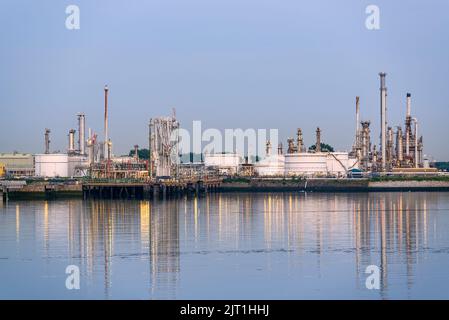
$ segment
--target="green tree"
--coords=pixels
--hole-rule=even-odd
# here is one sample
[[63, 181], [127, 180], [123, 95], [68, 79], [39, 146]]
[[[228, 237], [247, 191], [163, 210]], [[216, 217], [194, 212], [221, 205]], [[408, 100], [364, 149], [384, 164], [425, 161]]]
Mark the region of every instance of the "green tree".
[[[149, 150], [144, 148], [145, 149], [138, 149], [138, 155], [140, 159], [145, 159], [145, 160], [149, 159]], [[133, 149], [129, 151], [129, 156], [134, 157], [135, 151], [134, 153], [134, 149]]]
[[[321, 143], [320, 145], [321, 147], [321, 151], [324, 152], [334, 152], [334, 148], [331, 146], [325, 143]], [[308, 150], [310, 151], [314, 151], [316, 150], [316, 146], [315, 144], [311, 146], [310, 146]]]

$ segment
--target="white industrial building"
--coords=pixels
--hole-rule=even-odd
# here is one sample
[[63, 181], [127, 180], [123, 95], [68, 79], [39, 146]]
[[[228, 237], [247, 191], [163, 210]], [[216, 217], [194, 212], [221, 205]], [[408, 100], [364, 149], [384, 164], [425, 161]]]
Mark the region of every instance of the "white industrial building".
[[61, 177], [79, 177], [87, 175], [87, 157], [83, 156], [76, 155], [72, 156], [65, 154], [54, 153], [52, 154], [35, 154], [35, 175], [38, 177], [46, 177], [50, 178]]
[[214, 168], [218, 170], [220, 174], [237, 174], [241, 160], [240, 154], [232, 153], [218, 153], [214, 154], [204, 154], [204, 163], [206, 168]]

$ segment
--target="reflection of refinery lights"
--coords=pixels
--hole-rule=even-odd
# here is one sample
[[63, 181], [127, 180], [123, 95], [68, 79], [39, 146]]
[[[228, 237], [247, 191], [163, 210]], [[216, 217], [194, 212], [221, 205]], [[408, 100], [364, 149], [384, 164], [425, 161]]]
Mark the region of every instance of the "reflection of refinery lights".
[[48, 201], [45, 201], [44, 204], [44, 233], [45, 247], [48, 248], [49, 242], [49, 214]]
[[195, 236], [195, 241], [199, 240], [198, 239], [198, 200], [197, 196], [195, 196], [194, 201], [194, 218]]
[[18, 204], [16, 206], [16, 239], [18, 243], [20, 236], [20, 208]]
[[149, 244], [150, 220], [150, 202], [148, 201], [141, 201], [140, 204], [140, 232], [141, 242], [142, 248], [148, 248]]

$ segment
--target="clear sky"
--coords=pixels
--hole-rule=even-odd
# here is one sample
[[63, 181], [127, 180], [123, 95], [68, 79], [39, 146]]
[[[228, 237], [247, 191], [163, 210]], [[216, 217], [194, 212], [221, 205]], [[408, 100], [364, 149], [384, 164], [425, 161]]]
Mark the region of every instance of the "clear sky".
[[[353, 142], [355, 95], [360, 95], [362, 118], [372, 121], [372, 141], [379, 144], [379, 71], [387, 72], [389, 124], [395, 126], [404, 122], [406, 92], [412, 92], [412, 112], [419, 120], [425, 144], [425, 153], [439, 160], [449, 160], [449, 5], [449, 1], [383, 1], [211, 0], [109, 1], [103, 0], [37, 1], [1, 0], [0, 7], [0, 151], [42, 152], [44, 127], [52, 129], [52, 150], [66, 150], [68, 129], [77, 127], [76, 114], [81, 111], [86, 114], [86, 125], [101, 133], [103, 129], [103, 86], [107, 83], [110, 88], [110, 133], [116, 154], [125, 153], [135, 144], [147, 146], [147, 124], [150, 117], [170, 114], [173, 106], [183, 127], [190, 128], [193, 120], [203, 120], [203, 128], [279, 128], [282, 140], [294, 135], [297, 127], [303, 128], [306, 145], [313, 144], [315, 127], [321, 126], [322, 140], [341, 150], [349, 150]], [[65, 7], [74, 3], [80, 7], [80, 30], [67, 30]], [[365, 9], [370, 3], [380, 7], [380, 30], [367, 30]]]

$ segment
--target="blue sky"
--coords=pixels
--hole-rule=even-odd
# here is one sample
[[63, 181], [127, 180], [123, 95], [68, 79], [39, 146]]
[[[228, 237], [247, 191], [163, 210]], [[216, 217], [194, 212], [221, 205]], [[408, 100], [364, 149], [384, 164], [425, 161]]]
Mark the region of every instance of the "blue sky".
[[[419, 119], [425, 144], [425, 153], [439, 160], [449, 160], [448, 136], [449, 96], [449, 1], [343, 1], [247, 0], [79, 1], [35, 1], [1, 0], [0, 8], [0, 152], [11, 151], [42, 152], [44, 127], [52, 129], [52, 150], [66, 150], [68, 129], [76, 127], [76, 112], [86, 112], [86, 126], [102, 133], [103, 87], [106, 82], [110, 88], [110, 133], [116, 154], [125, 153], [136, 143], [143, 146], [147, 145], [147, 124], [150, 117], [169, 114], [174, 106], [182, 126], [189, 129], [193, 120], [203, 120], [203, 128], [279, 128], [282, 140], [294, 135], [297, 127], [303, 128], [306, 145], [313, 144], [315, 127], [321, 126], [323, 141], [341, 150], [349, 150], [353, 142], [355, 96], [360, 95], [362, 118], [372, 121], [372, 141], [378, 145], [379, 125], [379, 71], [387, 72], [389, 123], [395, 126], [404, 122], [406, 92], [412, 92], [412, 113]], [[71, 4], [79, 5], [81, 13], [81, 30], [72, 31], [65, 29], [65, 7]], [[371, 31], [365, 28], [365, 7], [374, 3], [380, 7], [380, 30]]]

